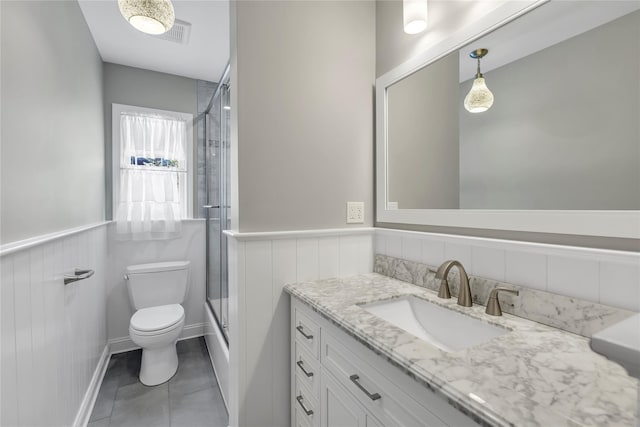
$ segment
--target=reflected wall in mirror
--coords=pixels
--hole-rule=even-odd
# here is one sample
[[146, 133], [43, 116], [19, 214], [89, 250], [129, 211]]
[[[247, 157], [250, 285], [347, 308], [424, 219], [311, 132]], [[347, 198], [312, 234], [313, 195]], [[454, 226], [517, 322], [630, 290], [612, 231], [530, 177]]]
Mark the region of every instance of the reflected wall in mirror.
[[[497, 209], [520, 210], [640, 210], [640, 12], [638, 2], [629, 2], [617, 12], [591, 14], [589, 19], [548, 19], [551, 4], [545, 5], [398, 81], [387, 87], [387, 204], [396, 202], [399, 209]], [[464, 109], [463, 101], [475, 76], [476, 60], [469, 57], [471, 50], [488, 47], [490, 53], [482, 59], [482, 72], [496, 100], [490, 110], [473, 115]]]

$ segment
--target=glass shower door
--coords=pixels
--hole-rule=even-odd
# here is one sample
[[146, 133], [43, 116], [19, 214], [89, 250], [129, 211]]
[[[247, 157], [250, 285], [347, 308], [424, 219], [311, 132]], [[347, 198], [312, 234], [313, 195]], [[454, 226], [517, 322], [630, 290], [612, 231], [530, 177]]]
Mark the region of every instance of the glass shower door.
[[229, 132], [228, 85], [223, 84], [216, 92], [210, 111], [205, 114], [205, 133], [206, 137], [205, 152], [205, 167], [206, 171], [205, 186], [207, 197], [207, 204], [205, 208], [207, 241], [206, 246], [207, 268], [206, 274], [207, 288], [207, 300], [228, 343], [227, 329], [228, 323], [228, 280], [227, 257], [227, 238], [222, 232], [230, 227], [229, 208]]
[[220, 157], [221, 161], [221, 171], [220, 169], [221, 183], [220, 188], [221, 196], [220, 223], [221, 227], [220, 240], [221, 254], [220, 258], [221, 262], [221, 317], [223, 325], [223, 331], [228, 342], [227, 330], [228, 320], [228, 269], [227, 236], [222, 232], [231, 229], [230, 194], [230, 87], [228, 82], [225, 82], [221, 90], [221, 103], [222, 107], [221, 112], [221, 153]]

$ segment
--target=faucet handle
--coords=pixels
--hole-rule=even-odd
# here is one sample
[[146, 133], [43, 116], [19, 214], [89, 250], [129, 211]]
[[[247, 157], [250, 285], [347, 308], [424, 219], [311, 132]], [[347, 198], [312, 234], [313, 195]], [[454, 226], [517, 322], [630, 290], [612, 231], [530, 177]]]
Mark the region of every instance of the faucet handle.
[[502, 312], [498, 298], [499, 292], [509, 292], [518, 296], [520, 291], [507, 288], [499, 287], [495, 287], [490, 293], [485, 312], [490, 315], [497, 316], [501, 316]]

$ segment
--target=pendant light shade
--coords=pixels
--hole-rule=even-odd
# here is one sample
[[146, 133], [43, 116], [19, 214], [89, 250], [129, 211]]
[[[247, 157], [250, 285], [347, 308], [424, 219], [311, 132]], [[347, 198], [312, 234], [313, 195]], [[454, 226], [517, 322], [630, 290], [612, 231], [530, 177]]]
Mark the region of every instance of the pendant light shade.
[[428, 13], [427, 0], [403, 0], [403, 14], [404, 32], [408, 34], [416, 34], [424, 31], [427, 27], [427, 21]]
[[464, 99], [464, 106], [466, 110], [472, 113], [478, 113], [486, 111], [493, 105], [494, 97], [492, 93], [487, 86], [484, 78], [480, 70], [480, 58], [484, 57], [489, 51], [486, 49], [478, 49], [470, 53], [471, 58], [477, 59], [478, 63], [477, 73], [471, 89]]
[[162, 34], [172, 28], [175, 20], [175, 15], [173, 6], [170, 0], [118, 0], [118, 5], [122, 15], [133, 27], [142, 32], [155, 35]]
[[464, 103], [466, 110], [472, 113], [478, 113], [486, 111], [492, 106], [494, 99], [492, 92], [489, 90], [483, 77], [479, 77], [474, 80], [472, 87], [470, 91], [465, 98]]

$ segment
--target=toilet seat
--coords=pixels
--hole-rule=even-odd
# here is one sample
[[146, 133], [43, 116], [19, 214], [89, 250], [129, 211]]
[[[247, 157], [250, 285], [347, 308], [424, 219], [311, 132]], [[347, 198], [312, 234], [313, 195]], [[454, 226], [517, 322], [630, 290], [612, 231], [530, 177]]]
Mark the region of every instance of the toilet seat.
[[169, 332], [179, 326], [184, 319], [184, 308], [179, 304], [169, 304], [141, 309], [135, 312], [130, 321], [130, 329], [140, 335], [157, 335]]

